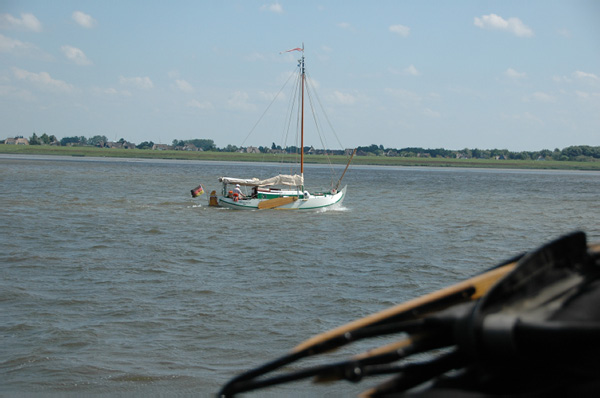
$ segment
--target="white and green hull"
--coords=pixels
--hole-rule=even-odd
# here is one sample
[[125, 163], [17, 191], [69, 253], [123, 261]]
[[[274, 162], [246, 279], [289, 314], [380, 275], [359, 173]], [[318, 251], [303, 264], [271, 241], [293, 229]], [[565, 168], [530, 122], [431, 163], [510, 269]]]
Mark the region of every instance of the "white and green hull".
[[317, 210], [335, 207], [341, 205], [345, 196], [346, 191], [345, 187], [337, 193], [321, 193], [311, 194], [307, 197], [294, 191], [287, 192], [283, 191], [279, 193], [259, 194], [257, 198], [236, 199], [226, 196], [218, 196], [218, 202], [219, 206], [226, 207], [231, 209], [248, 210], [259, 210], [259, 203], [278, 198], [289, 197], [297, 198], [297, 200], [272, 208], [276, 210]]

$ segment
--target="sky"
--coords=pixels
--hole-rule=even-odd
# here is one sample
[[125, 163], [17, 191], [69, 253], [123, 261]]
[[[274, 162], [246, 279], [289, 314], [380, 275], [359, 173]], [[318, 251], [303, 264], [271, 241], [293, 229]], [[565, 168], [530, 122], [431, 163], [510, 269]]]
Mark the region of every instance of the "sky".
[[[521, 151], [562, 148], [573, 145], [600, 146], [600, 2], [593, 0], [419, 1], [415, 0], [343, 1], [309, 0], [283, 1], [225, 0], [221, 1], [94, 1], [0, 0], [0, 138], [48, 134], [62, 137], [103, 135], [113, 142], [121, 138], [137, 144], [146, 141], [169, 144], [174, 140], [211, 139], [219, 146], [269, 146], [281, 139], [281, 123], [260, 119], [288, 76], [296, 67], [300, 52], [283, 52], [304, 45], [307, 71], [342, 147], [348, 148], [376, 144], [388, 148], [505, 149]], [[322, 144], [307, 131], [304, 145], [322, 148]], [[274, 101], [274, 109], [286, 102], [284, 95]], [[333, 150], [340, 146], [336, 140], [327, 140]]]

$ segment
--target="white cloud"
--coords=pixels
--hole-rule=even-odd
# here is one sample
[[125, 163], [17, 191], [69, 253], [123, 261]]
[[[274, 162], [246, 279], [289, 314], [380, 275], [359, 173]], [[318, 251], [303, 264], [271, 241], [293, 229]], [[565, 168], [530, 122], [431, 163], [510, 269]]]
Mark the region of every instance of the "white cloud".
[[344, 22], [342, 22], [337, 24], [337, 27], [344, 29], [352, 29], [352, 25], [350, 23]]
[[150, 89], [154, 87], [152, 82], [149, 77], [135, 77], [127, 78], [120, 75], [119, 80], [119, 84], [130, 86], [141, 89]]
[[92, 28], [96, 26], [97, 24], [96, 20], [89, 15], [84, 13], [80, 11], [76, 11], [72, 13], [72, 18], [76, 23], [85, 28]]
[[439, 112], [431, 110], [430, 108], [424, 108], [422, 112], [425, 116], [432, 118], [437, 118], [441, 117], [441, 114]]
[[571, 83], [572, 81], [572, 79], [566, 76], [564, 76], [554, 75], [552, 78], [553, 81], [557, 83]]
[[578, 98], [584, 100], [593, 100], [600, 99], [600, 93], [590, 93], [577, 90], [576, 89], [575, 93]]
[[194, 100], [189, 101], [187, 104], [188, 107], [196, 108], [202, 110], [208, 110], [213, 109], [213, 104], [207, 101], [200, 102], [200, 101], [194, 99]]
[[404, 69], [404, 73], [408, 75], [414, 76], [418, 76], [421, 75], [421, 74], [414, 65], [411, 64], [411, 65]]
[[346, 105], [352, 105], [356, 103], [357, 99], [354, 95], [341, 92], [337, 90], [333, 92], [333, 100], [339, 104]]
[[542, 126], [544, 124], [542, 120], [533, 114], [529, 112], [523, 112], [525, 113], [517, 114], [503, 114], [501, 115], [503, 119], [508, 120], [514, 120], [520, 122], [525, 122], [529, 124], [538, 125]]
[[495, 14], [490, 14], [474, 18], [474, 25], [480, 28], [485, 29], [500, 30], [507, 31], [521, 37], [529, 37], [533, 36], [533, 30], [524, 24], [519, 18], [513, 17], [507, 20]]
[[35, 47], [31, 44], [22, 42], [16, 39], [12, 39], [1, 34], [0, 35], [0, 52], [10, 52], [20, 50], [27, 50]]
[[265, 11], [269, 11], [271, 12], [280, 14], [284, 12], [283, 9], [283, 7], [278, 3], [274, 3], [270, 4], [265, 4], [261, 6], [261, 10]]
[[554, 96], [550, 94], [543, 92], [538, 92], [535, 92], [529, 96], [528, 96], [523, 99], [527, 102], [531, 101], [535, 101], [547, 103], [552, 103], [556, 102], [557, 98]]
[[599, 80], [598, 76], [592, 73], [589, 73], [581, 71], [577, 71], [573, 73], [573, 76], [580, 79], [587, 79], [597, 81]]
[[405, 101], [411, 103], [417, 103], [422, 101], [422, 97], [418, 94], [404, 89], [399, 89], [385, 88], [385, 92], [394, 97], [402, 101]]
[[390, 32], [395, 33], [403, 37], [408, 37], [410, 33], [410, 28], [403, 25], [392, 25], [388, 28]]
[[28, 30], [36, 32], [42, 32], [42, 25], [40, 21], [32, 14], [28, 13], [22, 13], [20, 18], [15, 17], [10, 14], [0, 14], [0, 27], [11, 29], [19, 29]]
[[514, 69], [510, 68], [508, 68], [505, 72], [505, 74], [507, 77], [515, 79], [524, 78], [526, 77], [526, 73], [524, 72], [519, 72]]
[[563, 29], [560, 29], [556, 32], [561, 36], [562, 36], [566, 38], [571, 38], [572, 36], [571, 32], [567, 29], [565, 28], [561, 28]]
[[249, 61], [252, 62], [264, 60], [266, 59], [264, 55], [258, 52], [254, 52], [244, 57]]
[[258, 94], [261, 99], [267, 101], [271, 102], [272, 101], [284, 101], [287, 97], [285, 93], [283, 92], [271, 92], [259, 91]]
[[194, 92], [194, 90], [190, 83], [187, 82], [187, 81], [180, 79], [176, 79], [175, 82], [175, 86], [181, 91], [185, 92], [190, 93]]
[[13, 73], [17, 79], [26, 81], [31, 83], [38, 87], [43, 89], [47, 89], [53, 91], [70, 92], [74, 91], [74, 87], [70, 84], [63, 81], [54, 79], [46, 72], [35, 73], [14, 67], [13, 68]]
[[397, 75], [401, 75], [420, 76], [421, 72], [412, 64], [407, 67], [401, 70], [399, 70], [395, 68], [388, 68], [388, 71], [393, 74]]
[[65, 45], [61, 47], [61, 50], [66, 57], [71, 61], [72, 61], [78, 65], [91, 65], [92, 63], [86, 56], [83, 51], [75, 47]]
[[55, 61], [55, 58], [51, 55], [41, 50], [33, 44], [28, 42], [23, 42], [19, 40], [4, 36], [0, 33], [0, 53], [7, 53], [16, 56], [23, 56], [49, 62]]
[[0, 97], [6, 97], [10, 99], [17, 99], [25, 101], [34, 101], [35, 99], [33, 94], [27, 90], [25, 90], [11, 86], [0, 85]]
[[103, 95], [114, 96], [121, 96], [128, 97], [132, 95], [130, 91], [126, 90], [118, 90], [112, 87], [108, 87], [110, 88], [93, 88], [93, 92], [97, 94]]
[[230, 108], [236, 109], [244, 111], [253, 111], [256, 107], [252, 104], [248, 103], [249, 96], [246, 92], [240, 91], [235, 91], [232, 96], [227, 102]]

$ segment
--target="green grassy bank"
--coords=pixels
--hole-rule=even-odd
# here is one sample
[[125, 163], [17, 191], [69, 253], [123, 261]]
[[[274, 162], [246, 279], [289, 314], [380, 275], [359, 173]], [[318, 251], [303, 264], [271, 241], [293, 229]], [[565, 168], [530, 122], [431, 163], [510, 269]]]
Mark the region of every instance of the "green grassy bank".
[[[282, 161], [296, 162], [298, 157], [294, 155], [257, 154], [222, 152], [157, 151], [133, 149], [111, 149], [91, 147], [68, 147], [9, 145], [0, 144], [0, 154], [47, 155], [126, 158], [157, 159], [200, 160], [209, 161], [240, 161], [263, 162], [278, 162]], [[354, 156], [353, 165], [404, 166], [490, 168], [533, 169], [580, 170], [600, 170], [600, 162], [550, 161], [516, 160], [472, 159], [422, 158], [367, 156]], [[327, 157], [320, 155], [305, 155], [305, 162], [319, 164], [328, 162]], [[348, 159], [344, 156], [330, 156], [331, 163], [345, 164]]]

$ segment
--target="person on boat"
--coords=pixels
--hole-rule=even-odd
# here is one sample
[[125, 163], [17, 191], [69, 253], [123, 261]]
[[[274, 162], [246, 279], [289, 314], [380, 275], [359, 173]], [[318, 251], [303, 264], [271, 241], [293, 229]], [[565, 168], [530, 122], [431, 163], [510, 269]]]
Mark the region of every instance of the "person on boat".
[[240, 199], [244, 199], [247, 197], [242, 193], [241, 188], [239, 184], [236, 184], [236, 186], [234, 190], [234, 195], [237, 194]]

